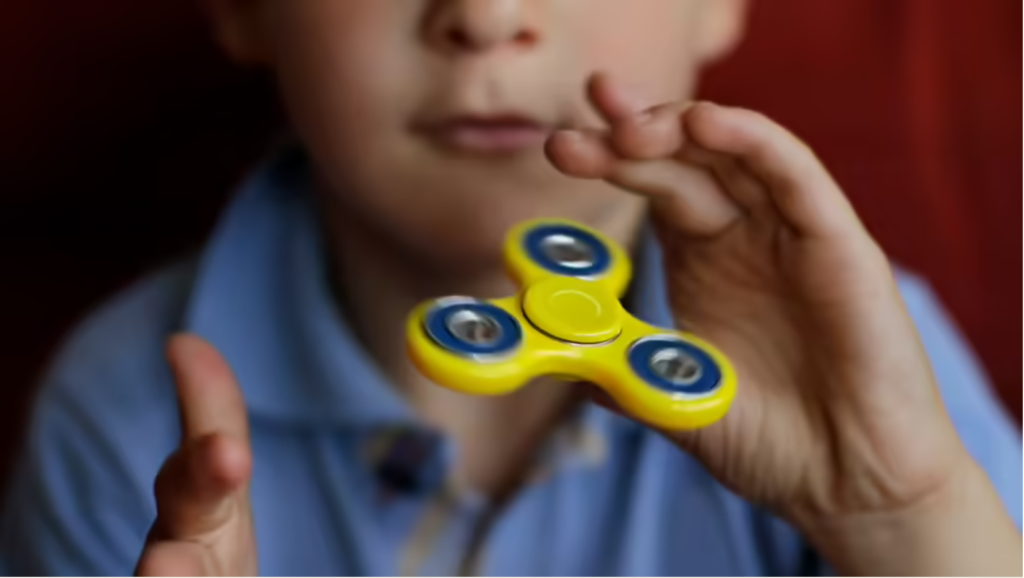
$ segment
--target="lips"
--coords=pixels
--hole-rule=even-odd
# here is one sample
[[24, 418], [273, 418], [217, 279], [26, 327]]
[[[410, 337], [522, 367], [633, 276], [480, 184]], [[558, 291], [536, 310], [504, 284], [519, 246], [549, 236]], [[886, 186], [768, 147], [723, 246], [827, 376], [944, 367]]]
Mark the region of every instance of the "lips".
[[510, 114], [483, 116], [458, 116], [445, 119], [425, 126], [422, 131], [430, 138], [444, 147], [467, 153], [491, 155], [505, 155], [518, 153], [541, 147], [552, 131], [552, 127], [523, 116]]

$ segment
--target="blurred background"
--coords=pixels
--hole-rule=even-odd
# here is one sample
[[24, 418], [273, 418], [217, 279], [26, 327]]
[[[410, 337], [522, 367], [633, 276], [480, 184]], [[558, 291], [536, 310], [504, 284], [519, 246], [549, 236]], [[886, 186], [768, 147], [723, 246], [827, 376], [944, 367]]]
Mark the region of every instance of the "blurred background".
[[[233, 68], [218, 55], [194, 1], [174, 0], [66, 0], [62, 2], [7, 2], [0, 6], [0, 416], [0, 486], [21, 435], [33, 387], [48, 357], [69, 329], [91, 308], [144, 273], [201, 244], [242, 173], [258, 158], [284, 121], [269, 78]], [[763, 111], [807, 139], [829, 166], [893, 259], [929, 279], [972, 343], [1000, 395], [1019, 422], [1021, 415], [1021, 276], [1020, 257], [1022, 188], [1021, 91], [1021, 2], [1017, 0], [755, 0], [748, 38], [737, 54], [708, 73], [702, 96]]]

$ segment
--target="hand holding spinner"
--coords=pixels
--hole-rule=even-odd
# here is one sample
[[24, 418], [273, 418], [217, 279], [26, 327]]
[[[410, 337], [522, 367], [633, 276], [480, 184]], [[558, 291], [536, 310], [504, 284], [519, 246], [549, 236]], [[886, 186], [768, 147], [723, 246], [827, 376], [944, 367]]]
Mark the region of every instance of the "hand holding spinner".
[[408, 349], [413, 362], [425, 376], [442, 386], [468, 394], [497, 395], [508, 393], [545, 374], [570, 380], [591, 382], [605, 390], [624, 410], [651, 425], [667, 429], [693, 429], [710, 425], [725, 415], [736, 393], [736, 378], [728, 359], [711, 345], [688, 333], [652, 327], [627, 313], [619, 301], [631, 277], [631, 263], [622, 248], [598, 232], [570, 221], [545, 219], [521, 223], [509, 233], [505, 246], [506, 267], [520, 288], [516, 295], [491, 301], [462, 297], [446, 297], [423, 303], [410, 314], [407, 327]]

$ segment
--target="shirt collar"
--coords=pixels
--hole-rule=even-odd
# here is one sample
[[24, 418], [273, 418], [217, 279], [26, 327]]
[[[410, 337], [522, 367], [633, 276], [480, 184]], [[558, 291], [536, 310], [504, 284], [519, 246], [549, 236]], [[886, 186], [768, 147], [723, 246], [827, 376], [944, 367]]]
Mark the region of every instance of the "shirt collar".
[[[313, 204], [311, 170], [307, 155], [297, 146], [275, 155], [251, 174], [225, 212], [202, 256], [184, 328], [205, 338], [222, 352], [237, 375], [252, 415], [310, 425], [319, 424], [360, 428], [416, 421], [410, 408], [391, 386], [350, 329], [330, 293], [325, 264], [325, 252]], [[634, 264], [634, 283], [626, 301], [633, 314], [654, 325], [671, 324], [660, 263], [662, 257], [652, 232], [645, 227]], [[590, 404], [580, 416], [588, 426], [603, 431], [624, 420]]]
[[210, 341], [220, 350], [235, 371], [252, 414], [306, 423], [324, 422], [357, 426], [412, 419], [409, 411], [356, 339], [330, 297], [319, 231], [312, 205], [312, 181], [308, 158], [299, 148], [289, 148], [258, 168], [243, 185], [215, 231], [202, 258], [186, 318], [186, 328]]

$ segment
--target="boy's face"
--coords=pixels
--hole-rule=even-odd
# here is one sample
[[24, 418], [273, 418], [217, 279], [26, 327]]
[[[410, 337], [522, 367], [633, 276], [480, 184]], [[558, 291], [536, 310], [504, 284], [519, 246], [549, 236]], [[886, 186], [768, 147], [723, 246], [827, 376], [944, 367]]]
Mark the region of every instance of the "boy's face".
[[739, 36], [743, 0], [208, 0], [222, 42], [235, 59], [270, 65], [275, 72], [296, 129], [314, 157], [329, 200], [345, 214], [416, 256], [443, 266], [479, 266], [495, 260], [506, 229], [521, 219], [538, 216], [570, 217], [614, 232], [626, 230], [642, 209], [638, 200], [602, 182], [572, 180], [556, 172], [543, 157], [543, 142], [552, 129], [601, 125], [585, 98], [585, 80], [596, 71], [606, 72], [632, 86], [650, 104], [689, 97], [700, 65], [726, 51]]

